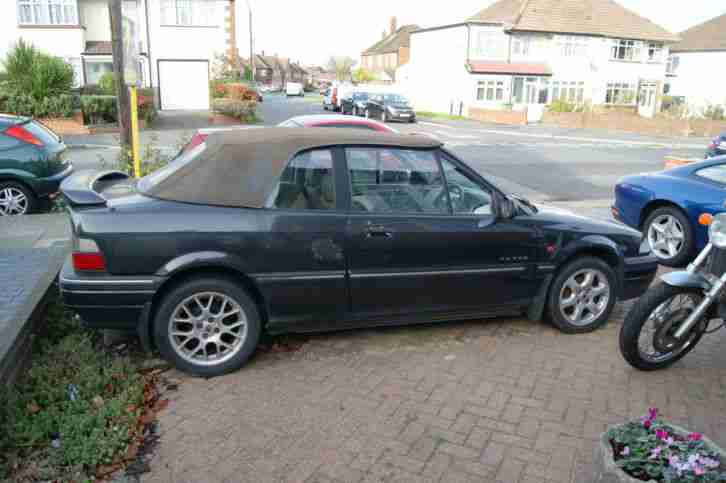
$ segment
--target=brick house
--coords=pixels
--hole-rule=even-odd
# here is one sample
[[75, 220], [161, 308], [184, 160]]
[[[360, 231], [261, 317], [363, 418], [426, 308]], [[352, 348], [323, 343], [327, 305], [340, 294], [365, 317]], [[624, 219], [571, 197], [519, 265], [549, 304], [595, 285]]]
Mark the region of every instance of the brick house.
[[[161, 109], [208, 109], [210, 68], [218, 53], [237, 57], [235, 26], [235, 0], [123, 0], [123, 9], [126, 15], [135, 20], [140, 42], [139, 68], [142, 86], [156, 88]], [[112, 72], [111, 34], [107, 0], [3, 0], [0, 7], [0, 61], [20, 37], [41, 50], [64, 59], [74, 67], [76, 86], [95, 85], [106, 72]]]
[[668, 62], [667, 73], [668, 94], [677, 97], [681, 97], [683, 102], [688, 105], [694, 114], [701, 114], [707, 107], [718, 105], [726, 107], [726, 88], [721, 77], [717, 75], [708, 75], [709, 72], [719, 71], [726, 63], [726, 14], [695, 26], [679, 34], [682, 40], [671, 47], [671, 55]]
[[260, 54], [255, 55], [255, 62], [256, 72], [255, 81], [261, 84], [285, 88], [287, 82], [292, 82], [305, 83], [308, 73], [299, 63], [293, 62], [288, 58], [280, 57], [277, 54], [272, 56], [265, 55], [264, 51]]
[[470, 108], [526, 111], [533, 122], [541, 118], [545, 106], [556, 100], [577, 104], [605, 105], [630, 108], [649, 118], [655, 114], [665, 78], [669, 46], [679, 40], [677, 36], [611, 0], [501, 0], [461, 23], [414, 31], [410, 37], [410, 61], [398, 70], [397, 81], [419, 109], [443, 112], [467, 113]]
[[405, 25], [399, 28], [397, 26], [397, 20], [395, 16], [390, 19], [390, 29], [387, 33], [384, 29], [381, 40], [362, 52], [360, 66], [365, 69], [373, 73], [382, 81], [391, 82], [395, 80], [395, 75], [396, 69], [408, 62], [409, 58], [410, 37], [411, 33], [419, 28], [417, 25]]

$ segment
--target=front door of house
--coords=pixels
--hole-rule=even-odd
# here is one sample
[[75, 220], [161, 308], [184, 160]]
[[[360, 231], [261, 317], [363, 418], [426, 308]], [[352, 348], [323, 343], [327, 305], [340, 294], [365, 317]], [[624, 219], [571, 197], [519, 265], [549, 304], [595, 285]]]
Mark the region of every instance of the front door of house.
[[513, 97], [512, 102], [516, 110], [525, 111], [526, 109], [528, 122], [538, 122], [542, 117], [544, 111], [544, 107], [547, 102], [549, 84], [549, 80], [541, 77], [525, 77], [515, 76], [513, 82]]
[[638, 112], [640, 116], [650, 118], [654, 117], [656, 109], [657, 85], [655, 82], [641, 82], [640, 84], [638, 96]]

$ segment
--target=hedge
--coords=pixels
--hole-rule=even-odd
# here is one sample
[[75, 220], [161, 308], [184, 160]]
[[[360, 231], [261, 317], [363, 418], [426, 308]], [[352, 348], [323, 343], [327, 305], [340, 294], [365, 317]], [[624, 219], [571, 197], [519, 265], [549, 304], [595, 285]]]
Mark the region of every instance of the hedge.
[[244, 123], [253, 123], [257, 121], [256, 111], [257, 101], [244, 101], [232, 99], [214, 99], [212, 106], [214, 111], [239, 120]]
[[[82, 95], [80, 97], [80, 102], [84, 117], [84, 123], [89, 124], [114, 123], [118, 121], [117, 104], [117, 100], [116, 96], [108, 95]], [[138, 96], [137, 103], [139, 111], [139, 118], [144, 120], [148, 124], [152, 123], [158, 114], [154, 104], [153, 89], [140, 89]]]

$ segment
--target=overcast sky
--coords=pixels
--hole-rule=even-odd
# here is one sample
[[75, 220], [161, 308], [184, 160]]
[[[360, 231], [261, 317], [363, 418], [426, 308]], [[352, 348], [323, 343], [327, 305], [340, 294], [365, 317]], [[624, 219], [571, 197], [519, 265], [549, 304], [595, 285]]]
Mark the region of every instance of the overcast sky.
[[[361, 52], [381, 38], [381, 31], [388, 28], [390, 16], [397, 16], [399, 26], [406, 24], [418, 24], [421, 28], [460, 22], [490, 5], [494, 0], [451, 0], [442, 2], [430, 0], [317, 0], [313, 2], [292, 0], [249, 0], [253, 13], [253, 24], [256, 53], [263, 51], [267, 54], [278, 54], [306, 64], [324, 64], [331, 55], [347, 55], [359, 61]], [[726, 13], [726, 0], [618, 0], [622, 5], [676, 33], [714, 17]], [[248, 58], [249, 48], [248, 12], [246, 0], [237, 0], [238, 10], [238, 43], [241, 55]]]

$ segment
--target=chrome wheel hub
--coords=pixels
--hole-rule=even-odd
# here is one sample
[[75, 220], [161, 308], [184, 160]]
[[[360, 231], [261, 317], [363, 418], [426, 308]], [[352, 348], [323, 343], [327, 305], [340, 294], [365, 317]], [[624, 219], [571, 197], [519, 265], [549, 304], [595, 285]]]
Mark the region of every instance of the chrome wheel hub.
[[694, 294], [677, 294], [663, 303], [654, 310], [643, 325], [638, 338], [638, 349], [641, 357], [652, 362], [661, 362], [673, 358], [689, 347], [699, 332], [704, 329], [703, 323], [699, 323], [692, 331], [680, 340], [676, 339], [673, 335], [675, 331], [688, 317], [700, 303], [702, 298]]
[[169, 339], [175, 352], [188, 362], [201, 365], [215, 365], [227, 361], [241, 350], [247, 335], [247, 322], [245, 314], [240, 305], [229, 296], [214, 292], [206, 292], [193, 295], [182, 301], [174, 310], [169, 325]]
[[652, 252], [660, 259], [670, 259], [678, 255], [682, 248], [685, 241], [685, 232], [683, 227], [679, 221], [674, 217], [670, 215], [661, 215], [653, 220], [648, 228], [647, 237]]
[[0, 190], [0, 216], [17, 215], [25, 214], [27, 212], [28, 204], [28, 200], [25, 194], [17, 188], [10, 187]]
[[559, 300], [560, 310], [563, 316], [567, 321], [576, 326], [587, 326], [599, 318], [607, 308], [610, 297], [610, 288], [607, 278], [601, 271], [594, 269], [584, 269], [576, 272], [565, 282], [560, 292]]

